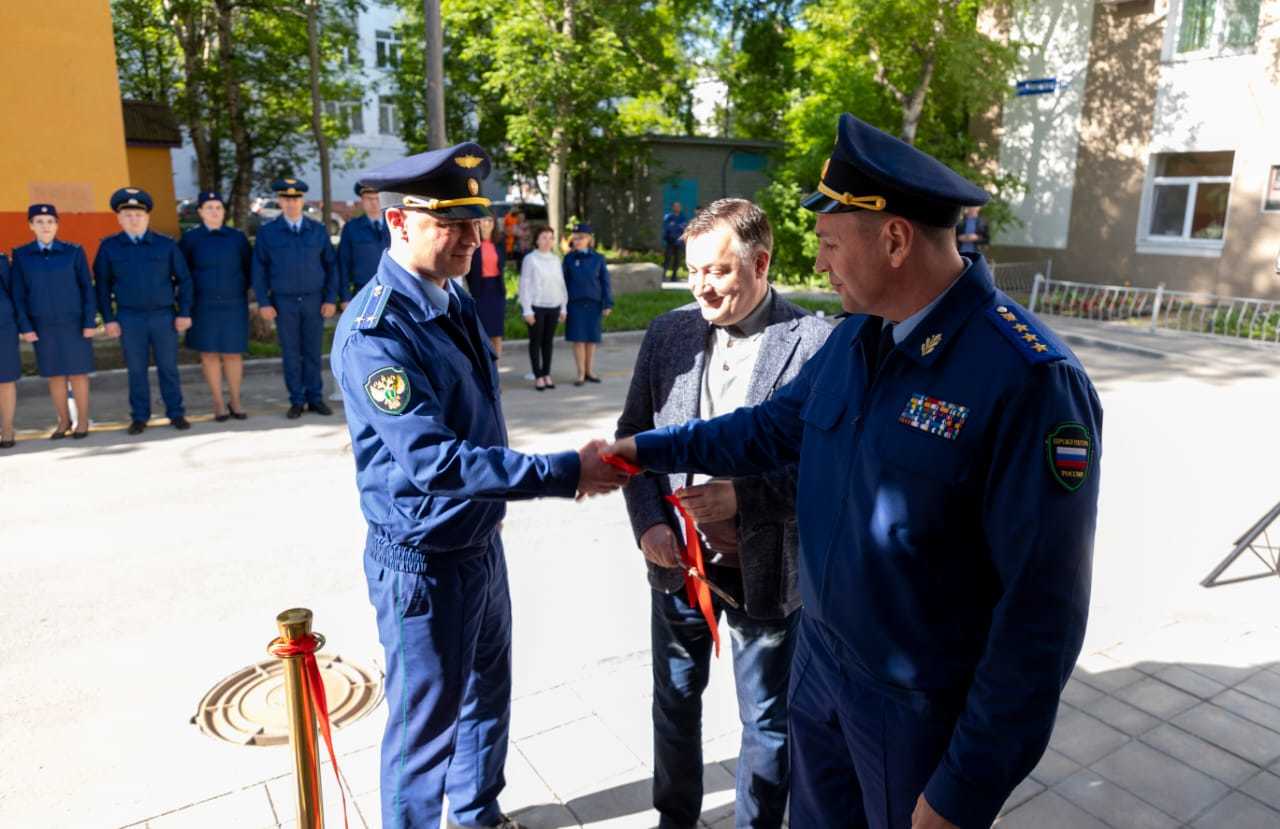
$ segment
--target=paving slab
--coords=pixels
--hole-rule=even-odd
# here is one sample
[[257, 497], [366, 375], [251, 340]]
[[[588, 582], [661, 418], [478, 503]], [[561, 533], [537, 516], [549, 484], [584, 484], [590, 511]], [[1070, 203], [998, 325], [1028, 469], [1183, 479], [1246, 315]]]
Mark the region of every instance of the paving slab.
[[1280, 758], [1280, 735], [1232, 713], [1211, 703], [1202, 703], [1173, 719], [1172, 724], [1201, 738], [1222, 749], [1260, 766], [1267, 766]]
[[1055, 792], [1111, 826], [1129, 829], [1178, 829], [1178, 821], [1094, 772], [1085, 770], [1076, 774], [1054, 787]]
[[1203, 773], [1141, 743], [1132, 742], [1091, 767], [1093, 771], [1139, 797], [1148, 803], [1159, 804], [1162, 810], [1182, 823], [1191, 820], [1230, 791], [1227, 786]]
[[1140, 736], [1141, 741], [1166, 754], [1221, 781], [1231, 787], [1236, 787], [1260, 771], [1258, 766], [1201, 739], [1175, 726], [1166, 723]]
[[1194, 829], [1263, 829], [1275, 829], [1280, 823], [1280, 813], [1243, 794], [1233, 793], [1219, 802], [1193, 823]]
[[1001, 829], [1108, 829], [1107, 825], [1052, 790], [1037, 795], [998, 821], [997, 826]]

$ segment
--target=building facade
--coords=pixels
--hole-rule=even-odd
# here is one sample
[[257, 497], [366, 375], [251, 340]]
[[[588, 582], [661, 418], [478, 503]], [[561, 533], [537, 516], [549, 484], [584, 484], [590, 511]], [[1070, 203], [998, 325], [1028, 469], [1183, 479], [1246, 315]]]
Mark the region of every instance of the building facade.
[[999, 132], [1001, 170], [1016, 175], [1026, 187], [1012, 205], [1021, 223], [1002, 229], [993, 241], [993, 259], [1052, 259], [1055, 277], [1086, 282], [1147, 286], [1241, 296], [1280, 297], [1277, 257], [1280, 252], [1280, 0], [1041, 0], [1023, 7], [1016, 19], [1000, 27], [1008, 37], [1028, 45], [1016, 93], [1002, 109]]

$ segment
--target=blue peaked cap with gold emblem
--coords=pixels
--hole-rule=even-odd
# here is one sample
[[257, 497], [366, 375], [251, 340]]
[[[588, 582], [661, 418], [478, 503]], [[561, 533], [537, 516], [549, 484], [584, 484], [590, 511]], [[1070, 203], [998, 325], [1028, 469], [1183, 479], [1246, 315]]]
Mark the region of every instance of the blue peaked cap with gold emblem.
[[379, 192], [375, 188], [365, 184], [363, 182], [357, 181], [354, 186], [354, 193], [357, 197], [361, 197], [367, 193], [375, 193]]
[[275, 179], [272, 183], [271, 188], [273, 192], [280, 196], [301, 196], [307, 192], [309, 188], [306, 182], [296, 178], [290, 177], [282, 177]]
[[56, 219], [58, 216], [56, 208], [53, 204], [47, 203], [35, 203], [28, 206], [27, 217], [29, 222], [36, 217], [40, 215], [49, 215]]
[[151, 196], [143, 190], [138, 188], [126, 187], [115, 191], [110, 198], [110, 206], [113, 211], [118, 213], [121, 209], [142, 209], [150, 213], [153, 207], [153, 201]]
[[202, 207], [206, 202], [213, 201], [217, 201], [226, 206], [226, 199], [218, 191], [203, 191], [198, 194], [197, 201], [197, 208]]
[[398, 205], [382, 205], [426, 210], [441, 218], [454, 219], [476, 219], [491, 216], [490, 199], [481, 195], [481, 183], [491, 171], [491, 161], [487, 152], [477, 143], [465, 142], [450, 147], [414, 155], [361, 174], [358, 179], [360, 186], [373, 189], [381, 193], [397, 194], [401, 197]]
[[882, 211], [933, 226], [952, 227], [958, 223], [963, 207], [984, 205], [990, 198], [987, 193], [931, 156], [845, 112], [840, 116], [835, 146], [823, 169], [817, 191], [803, 200], [803, 207], [818, 213], [846, 212], [855, 210]]

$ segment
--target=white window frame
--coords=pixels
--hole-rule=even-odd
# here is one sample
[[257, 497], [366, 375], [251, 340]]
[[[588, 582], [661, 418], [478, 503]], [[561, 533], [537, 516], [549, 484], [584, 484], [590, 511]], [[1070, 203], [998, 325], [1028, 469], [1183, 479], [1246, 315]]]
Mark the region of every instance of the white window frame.
[[1242, 47], [1229, 47], [1225, 45], [1227, 18], [1224, 5], [1234, 0], [1215, 0], [1215, 10], [1213, 28], [1209, 38], [1209, 45], [1202, 49], [1191, 52], [1178, 52], [1177, 47], [1182, 21], [1182, 14], [1185, 0], [1170, 0], [1163, 52], [1163, 61], [1169, 63], [1186, 62], [1217, 58], [1256, 54], [1258, 41], [1262, 34], [1262, 18], [1260, 10], [1258, 25], [1258, 31], [1252, 44]]
[[[383, 136], [400, 137], [400, 114], [393, 96], [378, 96], [378, 134]], [[390, 115], [386, 118], [390, 131], [383, 130], [383, 119], [384, 108], [389, 108]]]
[[[375, 45], [374, 58], [375, 69], [392, 70], [398, 65], [400, 58], [400, 49], [404, 44], [396, 28], [375, 30], [374, 47]], [[386, 63], [379, 61], [379, 49], [386, 43], [384, 53], [386, 57]], [[384, 33], [388, 37], [383, 37]]]
[[[324, 101], [324, 110], [326, 115], [337, 120], [341, 120], [347, 128], [349, 136], [365, 135], [364, 124], [363, 101], [357, 100], [331, 101]], [[358, 115], [359, 129], [353, 128], [353, 114]]]
[[1271, 182], [1273, 175], [1280, 179], [1280, 163], [1266, 165], [1266, 178], [1262, 190], [1260, 206], [1260, 212], [1264, 214], [1271, 214], [1280, 213], [1280, 206], [1269, 208], [1267, 205]]
[[[1145, 254], [1196, 256], [1215, 258], [1221, 255], [1229, 230], [1231, 195], [1230, 189], [1234, 178], [1235, 164], [1234, 155], [1232, 174], [1227, 176], [1161, 176], [1156, 173], [1163, 156], [1219, 152], [1224, 150], [1193, 150], [1187, 151], [1153, 153], [1150, 158], [1140, 208], [1136, 244], [1136, 253]], [[1195, 239], [1188, 236], [1194, 215], [1198, 185], [1225, 182], [1228, 186], [1228, 199], [1224, 217], [1222, 238], [1217, 239]], [[1150, 224], [1154, 207], [1155, 188], [1160, 185], [1178, 185], [1189, 184], [1187, 204], [1184, 215], [1182, 236], [1176, 237], [1150, 234]]]

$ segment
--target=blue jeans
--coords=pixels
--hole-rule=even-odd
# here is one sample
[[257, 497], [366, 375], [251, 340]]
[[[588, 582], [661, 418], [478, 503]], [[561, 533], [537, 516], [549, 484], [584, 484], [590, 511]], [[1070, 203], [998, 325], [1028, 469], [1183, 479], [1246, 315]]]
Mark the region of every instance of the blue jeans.
[[503, 770], [507, 758], [511, 691], [511, 612], [505, 557], [497, 536], [486, 554], [468, 560], [429, 566], [424, 574], [389, 570], [365, 555], [364, 563], [370, 599], [376, 610], [380, 641], [385, 649], [388, 720], [381, 747], [381, 810], [384, 829], [439, 829], [443, 795], [448, 794], [452, 822], [464, 827], [495, 827], [502, 816], [496, 799], [505, 785]]
[[151, 416], [151, 402], [148, 369], [149, 362], [154, 357], [161, 394], [168, 418], [173, 419], [185, 415], [177, 360], [178, 352], [178, 336], [174, 327], [175, 313], [169, 309], [146, 311], [119, 309], [117, 320], [120, 324], [122, 348], [127, 368], [131, 420], [146, 422]]
[[[703, 797], [703, 770], [701, 729], [702, 695], [708, 681], [712, 650], [710, 633], [699, 609], [689, 606], [684, 590], [673, 594], [652, 591], [651, 627], [654, 683], [653, 719], [655, 768], [652, 799], [663, 829], [697, 827]], [[713, 595], [717, 621], [722, 613], [728, 618], [739, 713], [743, 728], [736, 778], [736, 827], [781, 827], [786, 806], [789, 780], [787, 698], [797, 612], [784, 620], [759, 621], [726, 607]], [[741, 594], [739, 570], [711, 567], [708, 575], [719, 587]]]

